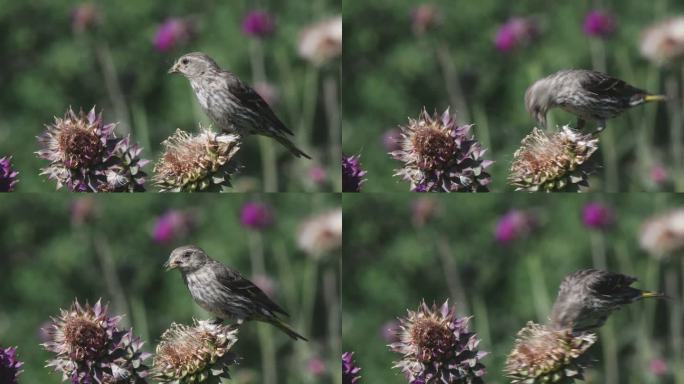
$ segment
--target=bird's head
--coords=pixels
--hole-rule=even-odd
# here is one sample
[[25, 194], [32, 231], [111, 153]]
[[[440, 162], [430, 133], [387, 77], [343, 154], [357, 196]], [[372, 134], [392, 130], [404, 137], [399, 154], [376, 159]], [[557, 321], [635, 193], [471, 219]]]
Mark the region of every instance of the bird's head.
[[199, 247], [192, 245], [188, 245], [179, 247], [173, 250], [164, 266], [166, 270], [179, 269], [181, 272], [186, 273], [196, 271], [202, 267], [210, 260], [206, 253]]
[[525, 106], [528, 113], [544, 128], [546, 128], [546, 116], [548, 111], [552, 105], [552, 97], [550, 88], [545, 78], [534, 83], [526, 90], [525, 97]]
[[202, 76], [209, 73], [214, 73], [219, 71], [219, 67], [213, 59], [204, 53], [198, 52], [195, 52], [182, 55], [168, 71], [169, 74], [179, 73], [188, 78], [194, 78]]

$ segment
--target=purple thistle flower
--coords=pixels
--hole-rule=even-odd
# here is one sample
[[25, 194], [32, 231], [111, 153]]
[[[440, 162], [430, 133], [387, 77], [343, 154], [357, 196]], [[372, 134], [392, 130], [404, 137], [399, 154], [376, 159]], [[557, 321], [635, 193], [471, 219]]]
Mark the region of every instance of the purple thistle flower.
[[171, 210], [157, 218], [152, 235], [154, 241], [159, 244], [167, 244], [176, 239], [184, 238], [194, 225], [192, 216], [188, 213], [174, 210]]
[[191, 38], [193, 31], [192, 25], [186, 20], [178, 18], [170, 18], [160, 25], [157, 30], [153, 42], [153, 47], [159, 52], [164, 53], [173, 49], [177, 46], [185, 43]]
[[604, 38], [608, 37], [613, 34], [617, 26], [616, 18], [611, 13], [601, 10], [592, 10], [586, 15], [583, 26], [584, 33], [591, 37]]
[[362, 170], [360, 162], [360, 154], [355, 156], [343, 156], [342, 161], [343, 187], [343, 192], [360, 192], [362, 184], [366, 181], [364, 177], [367, 173], [366, 171]]
[[520, 239], [528, 236], [537, 226], [537, 221], [535, 216], [527, 212], [515, 210], [512, 210], [500, 218], [495, 229], [495, 237], [498, 242], [504, 244], [508, 244]]
[[17, 347], [11, 347], [4, 349], [0, 348], [0, 383], [5, 384], [17, 384], [17, 378], [22, 372], [21, 368], [23, 363], [18, 360], [16, 354]]
[[144, 192], [145, 174], [142, 169], [149, 161], [139, 158], [143, 150], [136, 144], [131, 142], [130, 137], [117, 138], [114, 132], [116, 124], [105, 124], [101, 114], [96, 114], [94, 107], [87, 115], [82, 111], [77, 115], [70, 107], [63, 118], [55, 118], [55, 123], [48, 125], [46, 131], [37, 138], [41, 148], [36, 154], [40, 158], [50, 161], [48, 167], [41, 169], [41, 175], [47, 175], [49, 179], [56, 181], [58, 189], [64, 186], [71, 192]]
[[582, 212], [582, 219], [584, 224], [587, 228], [599, 230], [603, 230], [607, 229], [613, 225], [615, 218], [613, 210], [603, 204], [596, 202], [592, 202], [584, 205]]
[[528, 44], [538, 36], [538, 27], [532, 18], [512, 18], [500, 27], [496, 34], [494, 41], [495, 46], [500, 52], [507, 53], [512, 51], [520, 47]]
[[142, 352], [143, 341], [133, 335], [132, 330], [119, 330], [117, 326], [121, 318], [120, 316], [110, 317], [107, 313], [107, 308], [99, 301], [93, 306], [87, 305], [81, 306], [76, 300], [68, 311], [62, 309], [59, 318], [54, 318], [47, 330], [50, 340], [41, 345], [48, 351], [55, 353], [56, 357], [48, 362], [47, 366], [62, 374], [62, 381], [69, 380], [73, 383], [112, 383], [116, 382], [139, 383], [148, 375], [148, 368], [143, 363], [151, 354]]
[[266, 204], [258, 202], [247, 202], [242, 207], [240, 215], [240, 219], [243, 226], [249, 229], [256, 230], [262, 230], [266, 229], [272, 225], [274, 221], [274, 217], [272, 209]]
[[361, 368], [356, 366], [355, 362], [353, 360], [353, 352], [345, 352], [342, 356], [343, 384], [354, 384], [358, 382], [361, 378], [359, 374]]
[[275, 30], [275, 21], [273, 16], [267, 11], [257, 9], [249, 11], [243, 20], [242, 27], [243, 32], [248, 36], [258, 38], [264, 38], [272, 35]]
[[18, 182], [18, 176], [19, 172], [13, 170], [11, 162], [12, 158], [10, 157], [2, 157], [0, 160], [0, 192], [10, 192], [14, 191], [14, 187]]
[[402, 127], [401, 142], [401, 149], [390, 153], [393, 158], [404, 163], [402, 168], [396, 169], [394, 175], [410, 182], [410, 190], [418, 192], [486, 192], [491, 181], [490, 175], [485, 170], [494, 162], [483, 159], [486, 151], [470, 132], [472, 125], [458, 125], [455, 118], [450, 114], [448, 109], [440, 115], [436, 113], [431, 116], [424, 108], [417, 120], [409, 119], [409, 124]]
[[448, 301], [440, 306], [434, 305], [430, 307], [423, 301], [416, 312], [408, 310], [408, 316], [402, 320], [399, 332], [400, 341], [389, 345], [391, 350], [402, 355], [402, 360], [395, 362], [394, 367], [400, 369], [406, 376], [410, 383], [451, 383], [474, 384], [484, 383], [482, 379], [486, 372], [485, 368], [480, 360], [489, 353], [477, 350], [480, 341], [476, 333], [469, 331], [469, 317], [457, 317], [455, 307], [449, 307]]

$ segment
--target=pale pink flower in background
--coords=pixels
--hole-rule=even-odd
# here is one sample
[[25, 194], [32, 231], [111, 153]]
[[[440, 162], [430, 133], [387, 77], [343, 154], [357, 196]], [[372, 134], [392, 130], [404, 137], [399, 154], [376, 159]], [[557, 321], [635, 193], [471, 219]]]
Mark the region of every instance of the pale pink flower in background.
[[298, 50], [300, 56], [315, 65], [320, 66], [338, 57], [342, 54], [342, 16], [338, 15], [316, 23], [304, 29], [300, 34]]

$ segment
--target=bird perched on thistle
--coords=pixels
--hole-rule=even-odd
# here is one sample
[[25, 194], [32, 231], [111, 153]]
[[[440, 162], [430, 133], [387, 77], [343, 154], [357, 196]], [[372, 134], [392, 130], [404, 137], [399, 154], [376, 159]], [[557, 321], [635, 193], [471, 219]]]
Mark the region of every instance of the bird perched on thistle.
[[218, 321], [226, 320], [234, 321], [239, 325], [246, 321], [259, 321], [268, 323], [278, 328], [294, 340], [300, 339], [309, 341], [280, 319], [279, 315], [289, 316], [283, 309], [274, 302], [258, 287], [235, 271], [210, 257], [199, 247], [192, 245], [175, 248], [164, 265], [167, 271], [173, 269], [179, 269], [186, 285], [194, 301], [201, 307], [216, 317]]
[[201, 106], [210, 119], [223, 131], [230, 133], [235, 133], [243, 137], [253, 134], [266, 136], [274, 139], [284, 146], [296, 157], [311, 157], [295, 146], [288, 136], [292, 136], [293, 132], [285, 126], [272, 110], [264, 99], [251, 87], [245, 83], [233, 73], [222, 69], [218, 65], [212, 58], [202, 52], [193, 52], [180, 57], [168, 72], [182, 74], [188, 79], [195, 94]]
[[558, 107], [578, 117], [577, 124], [577, 130], [582, 129], [587, 121], [597, 121], [597, 133], [605, 129], [605, 120], [615, 117], [628, 109], [649, 102], [666, 100], [665, 96], [652, 94], [604, 73], [591, 70], [575, 69], [559, 71], [535, 82], [527, 90], [525, 94], [525, 105], [528, 113], [546, 129], [546, 117], [549, 110]]
[[571, 328], [576, 332], [586, 331], [596, 329], [603, 325], [612, 312], [619, 309], [623, 306], [645, 298], [653, 297], [658, 298], [666, 298], [662, 292], [646, 291], [631, 287], [637, 278], [621, 274], [590, 268], [579, 270], [565, 277], [561, 283], [558, 295], [551, 312], [550, 321], [552, 326], [559, 329]]

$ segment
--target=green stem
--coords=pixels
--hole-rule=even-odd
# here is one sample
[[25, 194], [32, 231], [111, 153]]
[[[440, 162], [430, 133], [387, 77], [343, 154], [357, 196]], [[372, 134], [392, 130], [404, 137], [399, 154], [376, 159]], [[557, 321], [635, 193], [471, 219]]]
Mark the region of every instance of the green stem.
[[[127, 313], [128, 305], [123, 287], [116, 271], [116, 264], [113, 259], [111, 249], [108, 242], [104, 236], [98, 233], [94, 233], [93, 243], [94, 251], [100, 263], [103, 273], [105, 283], [111, 296], [112, 295], [115, 312], [122, 313]], [[130, 319], [124, 317], [121, 325], [125, 327], [130, 325]]]
[[338, 79], [333, 75], [329, 73], [326, 74], [323, 82], [325, 106], [329, 129], [329, 136], [330, 162], [333, 163], [340, 161], [341, 157], [342, 157], [340, 144], [341, 142], [341, 131], [340, 104], [338, 94]]
[[532, 255], [527, 258], [528, 277], [530, 277], [532, 285], [532, 294], [534, 301], [538, 321], [542, 322], [546, 320], [551, 306], [547, 289], [543, 277], [544, 273], [541, 266], [541, 262], [538, 256]]
[[605, 241], [603, 232], [592, 231], [590, 234], [590, 239], [592, 250], [592, 254], [593, 264], [595, 268], [604, 270], [607, 269], [607, 263]]
[[477, 139], [481, 142], [483, 147], [487, 149], [489, 158], [494, 158], [492, 151], [491, 138], [489, 129], [488, 120], [484, 106], [476, 103], [473, 107], [474, 120], [475, 124], [475, 129], [477, 133]]
[[437, 246], [437, 252], [451, 297], [457, 301], [457, 311], [459, 316], [467, 316], [470, 312], [468, 302], [464, 293], [465, 292], [456, 263], [456, 259], [450, 246], [448, 240], [444, 235], [436, 239], [435, 239]]
[[612, 323], [609, 322], [603, 326], [601, 330], [602, 349], [604, 361], [604, 374], [603, 383], [608, 384], [616, 384], [619, 382], [618, 363], [618, 355], [616, 338], [615, 337]]
[[[682, 305], [678, 285], [679, 282], [677, 269], [673, 265], [669, 265], [665, 273], [665, 281], [666, 291], [672, 298], [670, 308], [670, 333], [669, 337], [671, 342], [671, 346], [674, 356], [674, 361], [681, 361], [682, 355]], [[672, 264], [675, 262], [671, 259], [668, 262]]]
[[[263, 378], [263, 382], [267, 384], [276, 384], [276, 356], [272, 332], [270, 325], [264, 324], [258, 324], [258, 333], [262, 364]], [[248, 234], [250, 249], [250, 256], [252, 275], [264, 275], [265, 271], [263, 241], [261, 232], [255, 231], [249, 231]]]
[[303, 102], [300, 127], [300, 140], [304, 140], [302, 141], [304, 148], [311, 147], [312, 139], [312, 135], [315, 116], [316, 107], [318, 96], [318, 87], [320, 74], [320, 70], [318, 68], [311, 66], [307, 71], [304, 82], [305, 86], [303, 98]]
[[129, 116], [130, 116], [124, 95], [119, 84], [117, 72], [111, 51], [107, 43], [103, 41], [95, 42], [95, 50], [96, 56], [102, 71], [105, 82], [105, 86], [119, 123], [118, 129], [122, 134], [126, 134], [130, 132], [131, 128]]
[[[338, 272], [332, 266], [325, 269], [323, 276], [323, 285], [325, 301], [327, 308], [327, 316], [329, 352], [329, 356], [341, 356], [341, 351], [340, 339], [341, 331], [341, 314], [339, 300], [339, 292], [337, 280]], [[331, 374], [332, 378], [341, 376], [341, 372], [336, 369], [331, 369]]]
[[450, 51], [448, 45], [445, 43], [441, 43], [435, 48], [438, 61], [441, 69], [447, 92], [449, 96], [450, 102], [457, 110], [451, 112], [458, 114], [461, 121], [469, 121], [469, 114], [455, 64], [451, 57]]

